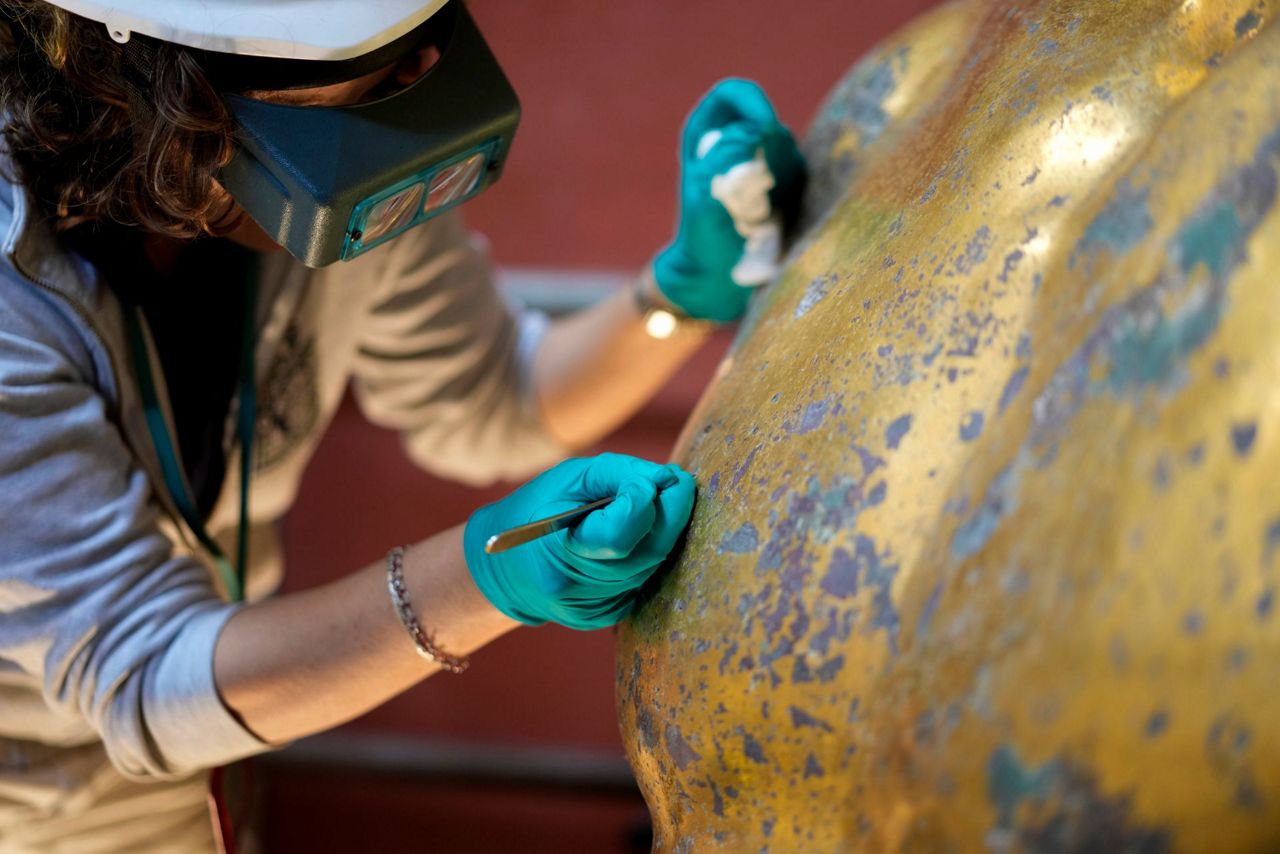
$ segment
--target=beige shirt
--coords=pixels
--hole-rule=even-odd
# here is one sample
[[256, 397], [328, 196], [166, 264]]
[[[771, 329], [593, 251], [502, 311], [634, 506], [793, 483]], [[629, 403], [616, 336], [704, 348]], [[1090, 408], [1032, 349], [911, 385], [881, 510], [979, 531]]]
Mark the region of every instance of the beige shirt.
[[[174, 515], [145, 430], [117, 301], [82, 261], [65, 257], [38, 224], [29, 224], [22, 192], [3, 187], [0, 212], [6, 266], [0, 269], [0, 514], [0, 851], [198, 850], [211, 844], [205, 801], [204, 770], [267, 749], [224, 708], [212, 680], [212, 655], [218, 632], [238, 606], [223, 602], [207, 560]], [[558, 460], [563, 451], [545, 433], [530, 395], [530, 365], [547, 320], [509, 306], [495, 290], [483, 252], [454, 217], [444, 216], [355, 261], [313, 272], [282, 254], [266, 257], [261, 269], [257, 368], [258, 406], [251, 498], [253, 550], [247, 583], [250, 599], [268, 594], [280, 580], [281, 562], [273, 525], [291, 505], [305, 467], [350, 382], [368, 419], [400, 432], [411, 459], [437, 474], [472, 483], [526, 476]], [[238, 512], [238, 462], [234, 457], [208, 530], [229, 547], [233, 544]]]

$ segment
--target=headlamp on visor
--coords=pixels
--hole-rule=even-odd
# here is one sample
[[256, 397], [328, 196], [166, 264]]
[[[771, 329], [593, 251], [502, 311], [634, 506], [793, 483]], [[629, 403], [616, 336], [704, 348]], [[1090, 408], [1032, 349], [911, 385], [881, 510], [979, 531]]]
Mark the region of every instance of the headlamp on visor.
[[[310, 41], [281, 45], [266, 36], [237, 31], [245, 20], [255, 20], [244, 0], [214, 0], [175, 8], [170, 0], [117, 0], [109, 6], [96, 0], [52, 0], [58, 5], [106, 24], [114, 39], [124, 42], [126, 66], [149, 87], [151, 38], [187, 45], [223, 97], [238, 126], [236, 154], [218, 177], [229, 193], [272, 238], [310, 268], [358, 256], [480, 193], [500, 176], [520, 117], [519, 100], [461, 0], [387, 0], [371, 5], [343, 0], [291, 0], [292, 20], [272, 24], [292, 34], [309, 29]], [[319, 87], [362, 77], [427, 47], [435, 47], [440, 57], [422, 77], [395, 93], [370, 102], [341, 106], [297, 106], [248, 98], [238, 93]]]

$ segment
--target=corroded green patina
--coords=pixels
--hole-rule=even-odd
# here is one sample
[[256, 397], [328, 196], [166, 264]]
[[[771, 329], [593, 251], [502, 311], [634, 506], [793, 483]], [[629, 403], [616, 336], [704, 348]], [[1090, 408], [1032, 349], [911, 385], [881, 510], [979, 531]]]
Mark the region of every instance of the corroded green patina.
[[676, 457], [698, 475], [702, 490], [685, 552], [620, 634], [618, 696], [622, 726], [663, 850], [1247, 851], [1280, 848], [1280, 162], [1280, 37], [1274, 1], [964, 0], [921, 19], [858, 65], [836, 89], [808, 136], [814, 177], [804, 234], [779, 282], [761, 296], [680, 442]]

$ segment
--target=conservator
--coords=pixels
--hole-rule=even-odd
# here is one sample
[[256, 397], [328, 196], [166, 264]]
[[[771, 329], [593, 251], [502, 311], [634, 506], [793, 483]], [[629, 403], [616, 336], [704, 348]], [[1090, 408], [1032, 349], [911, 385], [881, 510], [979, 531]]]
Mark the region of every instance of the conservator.
[[[644, 311], [630, 292], [555, 325], [498, 298], [482, 254], [448, 210], [494, 180], [511, 139], [513, 108], [460, 4], [411, 0], [371, 4], [313, 0], [246, 17], [242, 3], [2, 1], [5, 182], [0, 188], [0, 836], [5, 850], [201, 850], [215, 844], [206, 806], [207, 770], [347, 721], [442, 668], [461, 670], [470, 651], [524, 622], [595, 628], [618, 621], [686, 526], [694, 496], [692, 477], [675, 467], [614, 455], [562, 462], [469, 521], [331, 584], [272, 599], [280, 565], [270, 526], [290, 505], [306, 463], [350, 380], [369, 419], [401, 431], [412, 458], [431, 470], [470, 481], [526, 475], [605, 434], [643, 403], [699, 343], [696, 329], [659, 341], [645, 332], [651, 310], [722, 321], [737, 317], [767, 261], [778, 213], [803, 180], [796, 147], [757, 88], [739, 80], [716, 87], [686, 127], [680, 231], [636, 285]], [[494, 557], [479, 547], [488, 533], [610, 495], [616, 499], [572, 530]], [[485, 80], [484, 98], [455, 98], [460, 113], [388, 110], [388, 104], [447, 103], [461, 80]], [[360, 132], [362, 144], [402, 153], [369, 171], [337, 158]], [[359, 121], [363, 109], [385, 111], [386, 124]], [[325, 135], [298, 132], [320, 121]]]

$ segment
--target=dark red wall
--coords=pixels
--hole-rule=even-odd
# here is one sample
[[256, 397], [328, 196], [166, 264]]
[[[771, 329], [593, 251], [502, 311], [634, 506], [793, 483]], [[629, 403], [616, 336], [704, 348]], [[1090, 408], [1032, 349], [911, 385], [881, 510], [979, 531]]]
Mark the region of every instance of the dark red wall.
[[[800, 0], [791, 4], [758, 0], [646, 0], [639, 2], [520, 0], [472, 0], [471, 8], [522, 99], [525, 115], [504, 180], [466, 210], [470, 225], [489, 236], [498, 264], [525, 267], [636, 269], [669, 237], [674, 219], [678, 134], [685, 113], [716, 79], [733, 75], [755, 78], [771, 93], [783, 118], [801, 131], [830, 87], [860, 54], [933, 0]], [[476, 656], [473, 668], [462, 677], [439, 676], [351, 725], [355, 729], [400, 732], [428, 737], [546, 745], [569, 745], [621, 752], [613, 715], [612, 634], [546, 629], [517, 631]], [[466, 519], [470, 510], [510, 489], [474, 490], [435, 480], [410, 466], [393, 436], [366, 425], [347, 402], [306, 477], [298, 503], [285, 522], [289, 589], [309, 586], [378, 560], [392, 545], [416, 540]], [[663, 459], [728, 339], [722, 335], [674, 385], [628, 427], [601, 446]]]
[[723, 76], [745, 76], [759, 81], [773, 97], [784, 121], [803, 129], [831, 85], [868, 47], [936, 0], [802, 0], [769, 3], [764, 0], [559, 0], [472, 0], [471, 7], [523, 101], [524, 117], [509, 170], [500, 187], [468, 208], [472, 223], [492, 236], [498, 261], [517, 265], [637, 267], [669, 236], [675, 211], [676, 149], [680, 124], [699, 96]]

